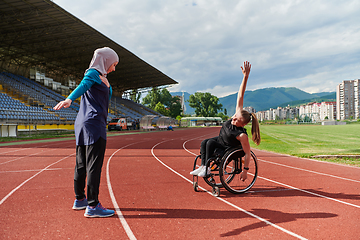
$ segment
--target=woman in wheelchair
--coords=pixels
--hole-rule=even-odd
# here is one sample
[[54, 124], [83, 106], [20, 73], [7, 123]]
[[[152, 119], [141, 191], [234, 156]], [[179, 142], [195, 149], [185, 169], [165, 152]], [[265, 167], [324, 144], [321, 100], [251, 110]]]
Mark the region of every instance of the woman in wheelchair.
[[251, 70], [251, 64], [247, 60], [241, 68], [241, 69], [244, 76], [238, 92], [236, 112], [228, 121], [224, 122], [218, 136], [213, 138], [203, 140], [200, 147], [201, 161], [201, 166], [197, 169], [189, 173], [200, 177], [205, 177], [210, 171], [210, 169], [206, 169], [206, 161], [213, 155], [216, 148], [220, 148], [225, 150], [231, 147], [241, 146], [245, 154], [244, 159], [245, 160], [243, 170], [241, 173], [240, 179], [244, 182], [247, 178], [247, 170], [249, 170], [249, 164], [251, 156], [249, 140], [245, 127], [252, 119], [251, 134], [252, 132], [252, 139], [258, 146], [260, 142], [260, 133], [258, 121], [254, 113], [250, 113], [243, 109], [243, 105], [244, 95], [248, 78]]

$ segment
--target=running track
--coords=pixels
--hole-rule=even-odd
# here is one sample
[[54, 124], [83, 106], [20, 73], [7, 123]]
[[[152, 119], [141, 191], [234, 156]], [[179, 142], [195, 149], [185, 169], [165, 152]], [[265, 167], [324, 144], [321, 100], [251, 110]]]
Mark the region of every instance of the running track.
[[50, 140], [7, 145], [0, 144], [0, 239], [253, 239], [360, 239], [360, 168], [327, 163], [261, 151], [253, 149], [259, 160], [259, 177], [250, 192], [240, 195], [234, 195], [222, 189], [219, 198], [210, 195], [211, 188], [200, 178], [201, 192], [194, 192], [192, 185], [192, 178], [190, 174], [195, 156], [199, 153], [200, 141], [218, 134], [219, 128], [198, 128], [169, 131], [108, 136], [107, 149], [103, 168], [99, 199], [104, 206], [117, 211], [113, 217], [88, 219], [83, 216], [84, 211], [75, 211], [71, 209], [74, 200], [73, 185], [73, 175], [75, 148], [74, 139]]

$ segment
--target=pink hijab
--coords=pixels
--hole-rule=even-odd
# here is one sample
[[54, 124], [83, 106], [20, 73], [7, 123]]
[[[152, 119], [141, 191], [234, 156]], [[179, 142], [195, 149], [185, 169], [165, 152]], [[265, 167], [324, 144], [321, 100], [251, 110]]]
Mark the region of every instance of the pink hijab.
[[92, 68], [98, 70], [105, 78], [107, 74], [107, 71], [112, 64], [116, 62], [119, 62], [119, 58], [116, 52], [112, 49], [108, 47], [104, 47], [95, 50], [94, 53], [93, 57], [90, 63], [89, 67], [85, 72], [90, 69]]

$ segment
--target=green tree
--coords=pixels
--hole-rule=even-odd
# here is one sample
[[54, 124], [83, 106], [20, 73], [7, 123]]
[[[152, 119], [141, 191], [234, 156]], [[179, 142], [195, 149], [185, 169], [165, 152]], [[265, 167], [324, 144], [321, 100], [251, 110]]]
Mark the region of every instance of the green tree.
[[159, 89], [157, 87], [153, 87], [151, 91], [143, 98], [142, 103], [144, 105], [154, 110], [157, 104], [157, 103], [161, 102], [161, 98]]
[[161, 102], [158, 102], [156, 105], [154, 110], [159, 113], [166, 116], [170, 113], [169, 112]]
[[217, 114], [217, 117], [221, 117], [223, 121], [224, 120], [225, 121], [229, 119], [229, 116], [225, 115], [225, 114], [221, 112]]
[[177, 118], [176, 117], [181, 115], [182, 114], [182, 110], [180, 100], [180, 98], [179, 98], [175, 96], [176, 97], [172, 97], [171, 100], [169, 107], [168, 105], [169, 112], [169, 116], [173, 118]]
[[[170, 93], [165, 87], [161, 90], [155, 87], [143, 98], [142, 104], [166, 116], [170, 117], [175, 118], [182, 113], [181, 105], [180, 100], [178, 97], [173, 97]], [[161, 105], [158, 104], [160, 103]]]
[[141, 93], [142, 92], [138, 92], [137, 89], [132, 89], [130, 93], [130, 99], [135, 102], [138, 103], [140, 103]]
[[207, 92], [207, 93], [196, 92], [195, 94], [191, 95], [190, 96], [188, 101], [190, 106], [191, 107], [195, 109], [195, 112], [197, 116], [209, 117], [213, 117], [217, 115], [218, 111], [222, 109], [222, 104], [219, 103], [219, 98], [216, 97]]

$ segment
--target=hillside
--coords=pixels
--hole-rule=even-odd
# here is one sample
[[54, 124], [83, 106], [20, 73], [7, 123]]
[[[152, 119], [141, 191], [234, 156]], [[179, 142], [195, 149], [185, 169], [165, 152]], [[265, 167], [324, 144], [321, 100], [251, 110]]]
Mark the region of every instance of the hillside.
[[[336, 102], [336, 92], [333, 92], [333, 93], [326, 95], [321, 96], [310, 99], [301, 100], [291, 101], [293, 102], [284, 103], [278, 106], [280, 107], [284, 107], [288, 106], [293, 107], [299, 106], [310, 102], [320, 102], [329, 101]], [[277, 106], [276, 106], [272, 108], [279, 107]]]
[[[294, 87], [288, 88], [280, 87], [282, 88], [268, 88], [260, 89], [252, 91], [246, 91], [244, 98], [244, 107], [248, 106], [252, 106], [258, 111], [262, 111], [267, 110], [270, 108], [275, 108], [279, 106], [283, 106], [292, 105], [293, 102], [301, 100], [302, 102], [298, 104], [298, 105], [313, 101], [322, 97], [333, 94], [335, 95], [335, 93], [328, 92], [316, 93], [311, 94]], [[220, 99], [220, 103], [224, 105], [222, 106], [227, 109], [229, 116], [235, 112], [237, 93], [221, 98]], [[328, 101], [326, 97], [324, 100]]]
[[[317, 101], [317, 102], [324, 101], [335, 101], [336, 97], [335, 92], [327, 92], [315, 93], [311, 94], [294, 87], [288, 88], [282, 87], [277, 88], [268, 88], [260, 89], [252, 91], [246, 91], [244, 99], [244, 106], [250, 106], [254, 107], [258, 111], [262, 111], [267, 110], [270, 108], [275, 108], [279, 106], [283, 107], [288, 106], [296, 106], [310, 102]], [[235, 111], [236, 103], [237, 93], [221, 98], [219, 98], [219, 102], [223, 105], [223, 108], [227, 110], [228, 115], [232, 115]], [[186, 103], [186, 114], [194, 113], [194, 109], [190, 108], [188, 102], [184, 102]], [[190, 95], [189, 93], [185, 92], [184, 94], [185, 100], [188, 100]], [[171, 95], [182, 95], [182, 92], [172, 92]]]

